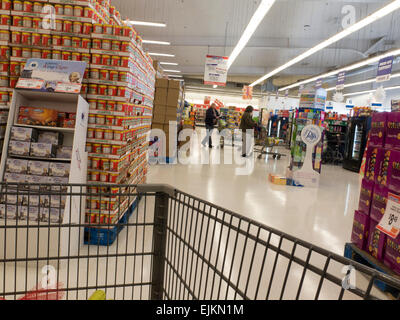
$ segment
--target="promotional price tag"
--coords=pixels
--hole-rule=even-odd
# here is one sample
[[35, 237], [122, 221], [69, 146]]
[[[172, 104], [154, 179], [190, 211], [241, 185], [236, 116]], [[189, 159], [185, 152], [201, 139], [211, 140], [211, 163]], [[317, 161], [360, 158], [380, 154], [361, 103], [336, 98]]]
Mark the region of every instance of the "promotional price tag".
[[80, 93], [81, 87], [81, 85], [79, 84], [70, 84], [59, 82], [56, 87], [55, 90], [56, 92], [71, 93]]
[[388, 195], [388, 199], [385, 213], [382, 219], [377, 227], [377, 229], [394, 239], [399, 235], [400, 231], [400, 196], [389, 193]]
[[44, 84], [45, 81], [44, 80], [36, 79], [28, 79], [20, 78], [17, 83], [16, 88], [29, 89], [37, 89], [37, 90], [41, 89]]

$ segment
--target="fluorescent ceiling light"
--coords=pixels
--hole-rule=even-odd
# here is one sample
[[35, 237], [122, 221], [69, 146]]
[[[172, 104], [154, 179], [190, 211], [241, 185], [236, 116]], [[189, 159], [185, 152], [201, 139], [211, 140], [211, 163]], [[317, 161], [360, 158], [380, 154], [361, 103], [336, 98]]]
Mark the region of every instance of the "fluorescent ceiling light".
[[171, 45], [171, 43], [169, 42], [160, 41], [150, 40], [142, 40], [142, 43], [147, 44], [152, 44], [167, 45]]
[[248, 25], [245, 30], [236, 46], [229, 57], [227, 65], [228, 69], [230, 68], [233, 63], [247, 44], [259, 25], [262, 21], [276, 0], [263, 0], [252, 17]]
[[[377, 77], [362, 81], [360, 81], [356, 82], [347, 84], [344, 85], [345, 88], [350, 87], [376, 82], [376, 78]], [[400, 77], [400, 73], [396, 73], [391, 75], [391, 79], [398, 78]], [[336, 89], [336, 87], [333, 87], [326, 89], [326, 91], [332, 91]]]
[[335, 43], [351, 34], [380, 19], [400, 8], [400, 0], [395, 0], [389, 4], [379, 10], [347, 28], [328, 39], [322, 42], [293, 59], [281, 66], [272, 71], [256, 81], [249, 86], [254, 86], [260, 83], [282, 71], [294, 65], [310, 56], [319, 51]]
[[149, 53], [149, 55], [156, 56], [170, 57], [174, 57], [176, 56], [171, 54], [157, 53]]
[[333, 76], [338, 74], [344, 71], [349, 71], [360, 68], [364, 66], [373, 64], [377, 63], [382, 59], [386, 57], [395, 56], [400, 55], [400, 49], [395, 49], [390, 51], [389, 51], [380, 55], [357, 62], [348, 66], [337, 69], [302, 81], [293, 84], [280, 89], [278, 91], [283, 91], [297, 87], [309, 83], [313, 82], [321, 78], [325, 78]]
[[168, 75], [168, 77], [174, 77], [181, 78], [184, 76], [178, 75]]
[[[369, 90], [357, 92], [352, 93], [344, 94], [344, 96], [350, 96], [359, 95], [375, 92], [376, 90], [376, 89], [374, 90]], [[385, 91], [391, 90], [400, 89], [400, 86], [394, 86], [390, 87], [384, 88]]]
[[218, 88], [218, 85], [214, 85], [213, 87], [214, 89]]
[[160, 64], [165, 65], [178, 66], [178, 63], [164, 62], [160, 62]]
[[164, 70], [164, 72], [180, 73], [182, 72], [178, 70]]
[[165, 27], [168, 26], [164, 23], [145, 22], [143, 21], [134, 21], [130, 20], [129, 23], [133, 25], [145, 26], [154, 27]]

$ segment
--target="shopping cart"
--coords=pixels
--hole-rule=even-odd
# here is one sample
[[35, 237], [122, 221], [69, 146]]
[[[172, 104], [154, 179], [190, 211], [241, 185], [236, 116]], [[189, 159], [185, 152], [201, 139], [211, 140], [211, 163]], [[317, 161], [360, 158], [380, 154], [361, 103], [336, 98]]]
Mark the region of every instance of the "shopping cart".
[[[1, 184], [1, 201], [18, 202], [20, 195], [28, 211], [9, 206], [0, 206], [2, 218], [0, 226], [0, 297], [10, 300], [22, 297], [45, 276], [49, 283], [64, 283], [63, 288], [45, 288], [46, 292], [63, 290], [63, 299], [140, 300], [154, 299], [197, 300], [255, 299], [259, 300], [322, 299], [382, 299], [387, 298], [374, 285], [374, 281], [381, 281], [400, 291], [400, 281], [355, 262], [218, 206], [166, 185], [117, 186], [110, 189], [109, 185], [57, 185], [32, 185], [34, 191], [18, 184]], [[140, 199], [129, 219], [116, 221], [121, 230], [115, 241], [107, 246], [93, 245], [84, 245], [85, 229], [103, 229], [103, 239], [97, 239], [99, 243], [107, 239], [107, 233], [116, 225], [90, 219], [85, 222], [86, 204], [95, 200], [104, 201], [112, 198], [121, 205], [112, 209], [118, 213], [117, 217], [124, 216], [125, 208], [122, 203], [135, 203], [135, 199]], [[63, 220], [58, 222], [46, 221], [49, 216], [46, 210], [36, 216], [35, 206], [29, 201], [34, 196], [59, 198], [66, 200]], [[50, 271], [42, 275], [43, 267]]]
[[266, 128], [262, 127], [260, 127], [256, 132], [255, 144], [254, 151], [257, 155], [259, 152], [258, 159], [262, 159], [263, 155], [272, 155], [273, 159], [277, 159], [279, 160], [286, 155], [273, 150], [276, 148], [283, 145], [283, 140], [271, 137], [268, 137]]

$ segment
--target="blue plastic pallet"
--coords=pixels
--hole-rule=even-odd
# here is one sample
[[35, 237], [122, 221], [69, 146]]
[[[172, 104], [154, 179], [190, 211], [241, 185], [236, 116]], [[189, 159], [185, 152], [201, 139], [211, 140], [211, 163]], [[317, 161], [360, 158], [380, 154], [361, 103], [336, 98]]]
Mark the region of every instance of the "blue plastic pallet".
[[[375, 269], [378, 271], [386, 274], [393, 277], [399, 278], [399, 276], [381, 262], [374, 257], [368, 253], [360, 249], [352, 243], [347, 243], [345, 246], [344, 256], [347, 258]], [[400, 297], [400, 291], [388, 285], [381, 281], [377, 280], [374, 283], [375, 286], [382, 291], [389, 293], [395, 297]]]
[[128, 221], [132, 214], [135, 210], [140, 200], [139, 195], [137, 198], [127, 210], [124, 214], [119, 221], [116, 226], [105, 229], [106, 228], [93, 228], [85, 227], [84, 232], [84, 244], [89, 245], [109, 246], [113, 244], [116, 239], [118, 235], [128, 222]]

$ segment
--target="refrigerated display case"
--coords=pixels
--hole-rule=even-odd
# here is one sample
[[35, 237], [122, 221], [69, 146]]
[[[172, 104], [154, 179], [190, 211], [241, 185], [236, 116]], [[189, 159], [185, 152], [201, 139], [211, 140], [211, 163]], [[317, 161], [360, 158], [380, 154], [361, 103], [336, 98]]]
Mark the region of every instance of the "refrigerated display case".
[[356, 117], [349, 119], [348, 132], [346, 139], [345, 151], [343, 164], [343, 168], [355, 172], [359, 172], [364, 152], [367, 144], [368, 134], [371, 127], [371, 117]]

